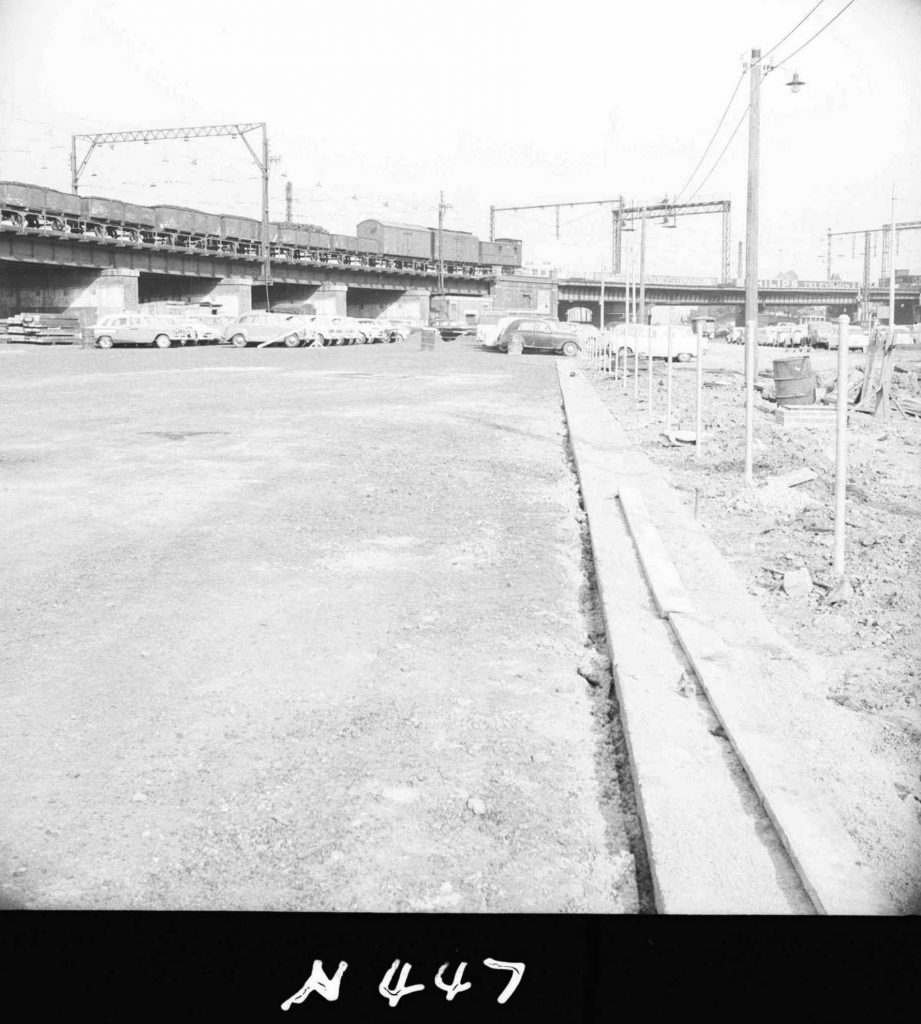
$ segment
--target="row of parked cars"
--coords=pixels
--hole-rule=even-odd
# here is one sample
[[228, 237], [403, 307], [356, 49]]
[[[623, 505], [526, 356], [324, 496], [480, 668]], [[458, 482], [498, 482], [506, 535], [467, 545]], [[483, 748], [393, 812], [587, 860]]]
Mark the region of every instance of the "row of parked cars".
[[285, 307], [276, 307], [271, 311], [255, 311], [233, 319], [215, 317], [197, 318], [139, 313], [121, 313], [101, 318], [92, 328], [96, 347], [107, 349], [120, 345], [144, 345], [166, 349], [178, 344], [220, 343], [241, 347], [280, 344], [290, 348], [385, 343], [392, 343], [406, 338], [415, 325], [410, 321], [311, 315], [283, 311]]
[[[757, 339], [759, 345], [778, 347], [802, 347], [837, 350], [839, 345], [839, 325], [837, 320], [815, 320], [805, 324], [782, 323], [758, 328]], [[848, 324], [848, 346], [850, 350], [866, 351], [870, 343], [870, 332], [859, 324]], [[917, 343], [921, 338], [921, 330], [895, 325], [894, 336], [896, 345]], [[740, 327], [732, 327], [727, 339], [732, 343], [744, 344], [744, 330]], [[883, 341], [888, 333], [888, 327], [884, 325], [872, 328]]]

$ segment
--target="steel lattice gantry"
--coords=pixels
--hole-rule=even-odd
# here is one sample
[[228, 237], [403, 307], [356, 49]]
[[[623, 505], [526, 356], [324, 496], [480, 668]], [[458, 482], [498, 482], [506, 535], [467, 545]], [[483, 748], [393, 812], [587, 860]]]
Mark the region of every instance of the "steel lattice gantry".
[[651, 216], [660, 215], [666, 218], [680, 216], [699, 215], [719, 213], [722, 217], [721, 232], [721, 281], [726, 282], [731, 280], [730, 252], [731, 244], [731, 201], [727, 199], [707, 200], [679, 203], [664, 201], [660, 203], [626, 206], [622, 198], [612, 211], [613, 231], [613, 267], [615, 275], [622, 273], [622, 234], [625, 224]]

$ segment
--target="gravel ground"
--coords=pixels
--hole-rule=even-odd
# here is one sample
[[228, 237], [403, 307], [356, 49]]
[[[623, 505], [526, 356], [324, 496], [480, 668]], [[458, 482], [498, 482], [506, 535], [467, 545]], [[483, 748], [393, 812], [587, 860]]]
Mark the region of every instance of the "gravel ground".
[[[861, 850], [887, 885], [895, 905], [903, 912], [921, 912], [921, 693], [919, 689], [921, 584], [918, 562], [921, 543], [921, 421], [894, 416], [887, 423], [853, 412], [850, 417], [846, 576], [853, 593], [836, 602], [832, 566], [834, 432], [803, 434], [775, 426], [774, 404], [755, 398], [755, 483], [806, 466], [818, 473], [817, 480], [781, 491], [743, 487], [744, 427], [743, 348], [717, 343], [705, 357], [703, 420], [705, 429], [703, 455], [697, 460], [692, 446], [671, 446], [665, 436], [665, 362], [655, 361], [653, 418], [648, 415], [646, 370], [641, 363], [638, 404], [634, 400], [632, 382], [624, 395], [621, 384], [595, 373], [595, 386], [634, 442], [668, 472], [670, 483], [679, 490], [761, 604], [774, 626], [800, 650], [808, 678], [810, 721], [806, 723], [815, 740], [813, 768]], [[673, 364], [674, 427], [694, 431], [695, 364]], [[836, 353], [814, 352], [810, 358], [822, 381], [834, 378]], [[805, 567], [812, 580], [801, 595], [784, 590], [784, 574]], [[911, 370], [921, 367], [921, 353], [900, 349], [895, 362]], [[761, 348], [758, 367], [770, 370], [771, 360], [790, 353]], [[864, 360], [855, 354], [851, 364], [861, 366]]]
[[33, 907], [424, 911], [635, 911], [649, 904], [636, 882], [637, 822], [618, 780], [624, 757], [610, 705], [577, 672], [593, 642], [592, 601], [582, 557], [578, 496], [567, 458], [554, 358], [537, 355], [511, 360], [460, 341], [425, 354], [400, 345], [326, 350], [88, 350], [1, 346], [0, 544], [5, 584], [0, 731], [0, 893], [6, 904]]

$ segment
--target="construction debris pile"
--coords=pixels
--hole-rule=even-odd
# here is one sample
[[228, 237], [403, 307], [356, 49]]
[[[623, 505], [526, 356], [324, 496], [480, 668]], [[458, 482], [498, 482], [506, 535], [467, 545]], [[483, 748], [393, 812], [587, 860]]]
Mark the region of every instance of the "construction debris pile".
[[59, 344], [82, 344], [82, 331], [78, 317], [66, 314], [42, 313], [21, 313], [3, 320], [3, 332], [6, 336], [5, 340], [9, 342]]

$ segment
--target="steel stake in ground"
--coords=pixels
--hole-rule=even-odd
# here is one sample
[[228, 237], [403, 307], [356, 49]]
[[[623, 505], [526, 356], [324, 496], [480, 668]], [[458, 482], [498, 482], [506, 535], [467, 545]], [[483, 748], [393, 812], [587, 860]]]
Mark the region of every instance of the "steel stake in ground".
[[839, 576], [843, 575], [845, 563], [845, 519], [847, 464], [847, 412], [849, 345], [849, 316], [843, 315], [838, 318], [839, 327], [837, 368], [836, 433], [835, 504], [834, 543], [834, 573]]
[[744, 476], [746, 484], [753, 485], [753, 426], [754, 404], [754, 376], [755, 350], [757, 343], [757, 323], [753, 319], [747, 322], [746, 339], [746, 361], [745, 365], [746, 409], [745, 444]]
[[695, 444], [696, 455], [698, 459], [702, 457], [702, 410], [703, 352], [703, 321], [699, 319], [696, 324], [697, 332], [696, 401]]
[[669, 321], [667, 336], [667, 376], [666, 399], [666, 433], [668, 436], [671, 432], [672, 388], [672, 325]]

